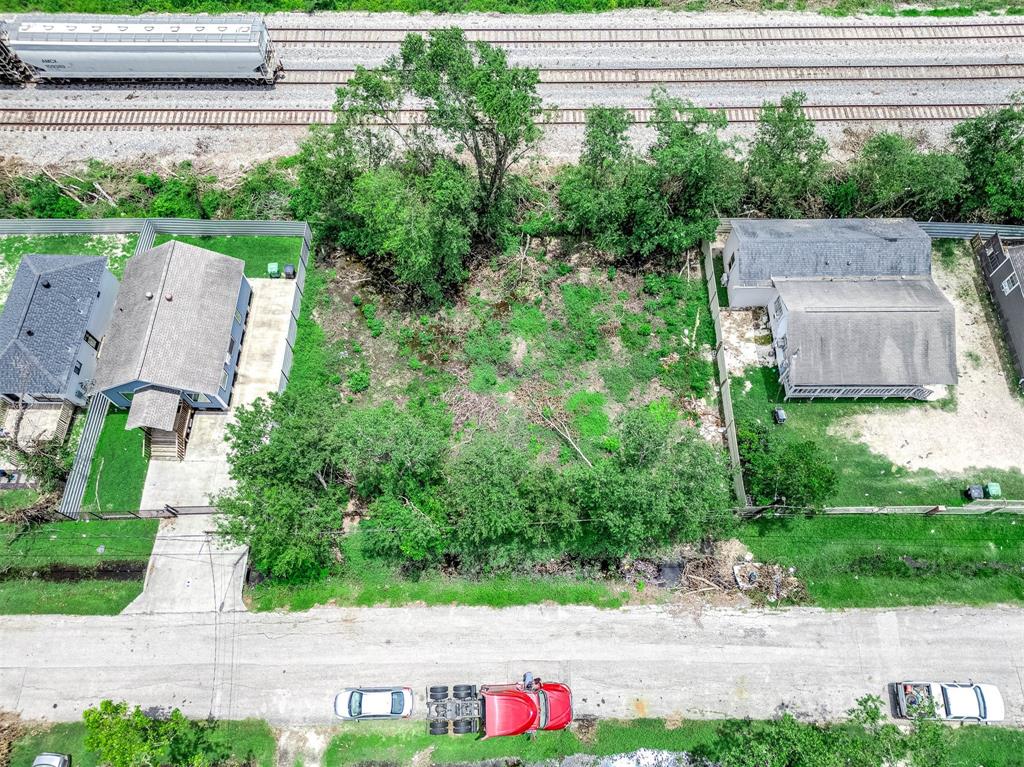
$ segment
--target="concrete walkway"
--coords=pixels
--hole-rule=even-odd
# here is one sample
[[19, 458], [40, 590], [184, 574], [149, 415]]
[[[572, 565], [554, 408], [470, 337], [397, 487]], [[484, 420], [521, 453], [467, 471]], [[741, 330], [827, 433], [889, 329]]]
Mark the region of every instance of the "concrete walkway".
[[194, 717], [265, 718], [275, 725], [316, 725], [332, 723], [331, 698], [346, 685], [408, 684], [420, 694], [429, 683], [477, 683], [510, 681], [527, 670], [572, 684], [577, 714], [607, 717], [771, 717], [786, 709], [805, 719], [841, 718], [860, 695], [885, 695], [886, 684], [905, 677], [996, 683], [1006, 700], [1009, 723], [1024, 726], [1024, 610], [944, 608], [830, 611], [811, 608], [767, 610], [708, 609], [696, 612], [661, 605], [612, 610], [541, 606], [501, 610], [473, 608], [318, 609], [303, 613], [228, 613], [129, 615], [106, 617], [11, 616], [0, 619], [0, 707], [33, 719], [71, 721], [102, 698], [122, 699], [145, 706], [176, 706]]
[[215, 519], [209, 514], [162, 520], [146, 574], [144, 590], [123, 612], [127, 614], [148, 613], [191, 613], [203, 611], [222, 612], [245, 611], [242, 596], [247, 560], [247, 547], [224, 547], [218, 544], [214, 535]]
[[[153, 510], [166, 506], [207, 506], [216, 495], [232, 488], [228, 462], [227, 428], [238, 406], [250, 403], [278, 389], [285, 350], [291, 308], [295, 293], [295, 282], [286, 280], [251, 279], [254, 293], [230, 408], [227, 412], [202, 412], [195, 415], [184, 461], [150, 461], [140, 507]], [[194, 612], [227, 612], [244, 610], [241, 595], [246, 566], [245, 547], [224, 548], [215, 544], [212, 533], [216, 525], [213, 516], [192, 516], [163, 521], [155, 542], [143, 592], [124, 612], [129, 613]]]

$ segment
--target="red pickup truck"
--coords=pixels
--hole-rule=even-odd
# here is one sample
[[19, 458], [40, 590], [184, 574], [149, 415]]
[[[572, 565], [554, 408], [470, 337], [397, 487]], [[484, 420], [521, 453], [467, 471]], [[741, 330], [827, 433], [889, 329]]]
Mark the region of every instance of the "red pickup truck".
[[527, 673], [521, 683], [497, 685], [455, 685], [450, 696], [446, 686], [431, 687], [428, 691], [428, 705], [429, 733], [437, 735], [483, 732], [483, 738], [527, 734], [542, 730], [557, 730], [566, 728], [573, 719], [571, 690], [565, 684], [544, 682]]

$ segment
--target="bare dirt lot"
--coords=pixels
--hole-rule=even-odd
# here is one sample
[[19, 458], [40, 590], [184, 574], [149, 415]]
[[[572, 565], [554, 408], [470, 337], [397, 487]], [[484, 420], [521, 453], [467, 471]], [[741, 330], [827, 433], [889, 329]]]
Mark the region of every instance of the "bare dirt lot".
[[964, 249], [951, 269], [934, 260], [934, 279], [956, 308], [957, 350], [959, 384], [955, 390], [955, 404], [949, 408], [927, 407], [908, 408], [894, 418], [891, 412], [879, 411], [857, 415], [837, 424], [837, 432], [867, 444], [871, 450], [883, 454], [897, 464], [912, 470], [927, 469], [944, 474], [963, 473], [973, 466], [1000, 469], [1024, 469], [1024, 400], [1012, 392], [1000, 362], [1000, 329], [986, 309], [987, 297], [973, 261]]

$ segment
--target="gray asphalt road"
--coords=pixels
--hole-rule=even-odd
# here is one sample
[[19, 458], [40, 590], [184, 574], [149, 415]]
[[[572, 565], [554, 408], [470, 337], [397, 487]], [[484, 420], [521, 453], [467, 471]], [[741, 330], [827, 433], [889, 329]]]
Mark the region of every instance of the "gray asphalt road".
[[678, 715], [691, 718], [770, 717], [785, 709], [809, 719], [840, 717], [864, 693], [884, 694], [886, 683], [904, 677], [985, 681], [998, 684], [1006, 699], [1010, 723], [1024, 726], [1024, 612], [1013, 609], [920, 609], [831, 612], [808, 608], [772, 611], [705, 610], [699, 614], [665, 607], [641, 607], [609, 612], [586, 608], [534, 607], [499, 611], [478, 608], [320, 609], [301, 614], [164, 615], [103, 617], [16, 616], [0, 618], [0, 706], [33, 718], [71, 720], [102, 698], [124, 699], [149, 707], [177, 706], [191, 716], [262, 717], [276, 724], [318, 724], [330, 722], [332, 695], [341, 687], [356, 684], [409, 684], [420, 690], [430, 683], [499, 682], [516, 678], [526, 669], [573, 685], [578, 714], [617, 717]]

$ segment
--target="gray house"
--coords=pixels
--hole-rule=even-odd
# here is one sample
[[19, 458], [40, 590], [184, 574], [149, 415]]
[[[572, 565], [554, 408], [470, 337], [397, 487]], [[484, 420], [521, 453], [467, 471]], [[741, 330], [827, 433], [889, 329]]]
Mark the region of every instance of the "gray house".
[[997, 307], [1005, 338], [1018, 377], [1017, 386], [1024, 388], [1024, 242], [1005, 242], [997, 234], [986, 241], [976, 236], [972, 243], [980, 262], [991, 295]]
[[5, 403], [38, 406], [85, 406], [87, 385], [95, 373], [98, 352], [110, 324], [118, 283], [106, 267], [106, 259], [102, 257], [39, 255], [32, 254], [22, 258], [0, 319], [0, 397]]
[[898, 397], [929, 398], [935, 386], [956, 384], [954, 309], [931, 279], [931, 238], [910, 219], [733, 220], [722, 254], [730, 308], [766, 307], [781, 381], [787, 397]]
[[957, 380], [955, 345], [954, 308], [930, 278], [881, 278], [852, 280], [776, 280], [777, 295], [769, 314], [780, 379], [787, 397], [907, 397], [926, 399], [930, 394], [930, 386], [955, 384]]
[[775, 220], [734, 219], [722, 253], [730, 308], [767, 307], [775, 298], [774, 280], [785, 279], [931, 276], [931, 239], [914, 221], [907, 219], [831, 219]]
[[126, 428], [143, 428], [147, 434], [147, 444], [154, 458], [182, 459], [195, 410], [225, 410], [229, 405], [252, 294], [242, 261], [173, 240], [132, 258], [127, 265], [96, 375], [96, 389], [109, 398], [115, 406], [130, 409]]

